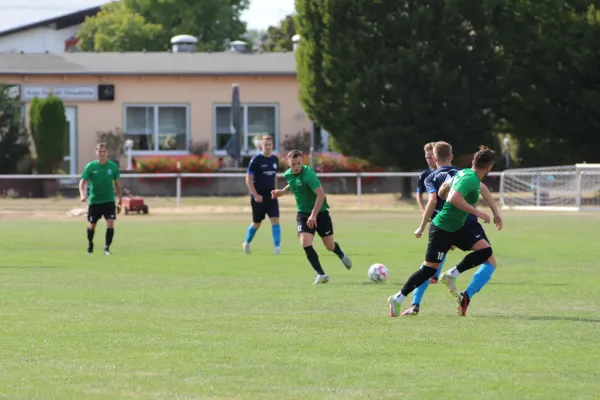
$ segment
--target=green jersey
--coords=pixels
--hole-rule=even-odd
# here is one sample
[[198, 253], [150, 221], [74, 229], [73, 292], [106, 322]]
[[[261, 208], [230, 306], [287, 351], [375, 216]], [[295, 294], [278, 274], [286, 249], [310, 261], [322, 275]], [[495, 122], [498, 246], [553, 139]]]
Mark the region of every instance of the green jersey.
[[[316, 173], [310, 166], [303, 165], [300, 174], [293, 174], [291, 169], [289, 169], [283, 174], [290, 188], [294, 195], [298, 212], [311, 213], [315, 204], [317, 196], [314, 190], [318, 189], [321, 185]], [[326, 197], [319, 211], [324, 211], [329, 209]]]
[[[480, 182], [479, 178], [473, 169], [463, 169], [455, 175], [450, 184], [452, 189], [460, 193], [468, 204], [475, 206], [479, 198], [480, 190]], [[433, 224], [439, 228], [449, 232], [454, 232], [460, 229], [465, 223], [469, 213], [459, 209], [453, 205], [447, 200], [442, 209], [433, 220]]]
[[113, 182], [120, 178], [119, 168], [115, 162], [108, 160], [105, 164], [101, 164], [96, 160], [87, 164], [82, 175], [82, 179], [90, 184], [89, 205], [115, 202], [115, 195], [113, 186]]

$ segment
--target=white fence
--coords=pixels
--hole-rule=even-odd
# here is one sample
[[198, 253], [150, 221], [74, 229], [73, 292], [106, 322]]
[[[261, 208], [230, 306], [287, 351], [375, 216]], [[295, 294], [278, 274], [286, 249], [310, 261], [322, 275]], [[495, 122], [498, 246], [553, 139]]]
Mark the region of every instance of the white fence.
[[[488, 183], [493, 183], [500, 195], [499, 201], [504, 208], [520, 208], [535, 209], [560, 210], [600, 209], [600, 171], [526, 171], [508, 170], [504, 172], [493, 172], [489, 174]], [[223, 196], [242, 195], [247, 193], [244, 181], [246, 173], [168, 173], [162, 174], [150, 173], [146, 174], [126, 173], [121, 175], [122, 186], [129, 189], [135, 194], [161, 196], [160, 191], [169, 192], [165, 196], [175, 197], [177, 206], [180, 206], [182, 197], [200, 195]], [[400, 193], [406, 184], [404, 180], [411, 177], [411, 192], [415, 191], [419, 172], [364, 172], [362, 173], [318, 173], [328, 193], [356, 195], [359, 203], [363, 201], [363, 196], [378, 193]], [[5, 192], [11, 185], [11, 180], [43, 180], [58, 186], [75, 188], [81, 175], [0, 175], [0, 185]], [[204, 192], [195, 191], [186, 182], [193, 179], [204, 180], [204, 187], [211, 186]], [[551, 181], [539, 178], [548, 175], [554, 176]], [[281, 182], [280, 187], [283, 187], [283, 176], [277, 175]], [[146, 194], [140, 190], [144, 184], [145, 181]], [[556, 182], [561, 182], [560, 188]]]

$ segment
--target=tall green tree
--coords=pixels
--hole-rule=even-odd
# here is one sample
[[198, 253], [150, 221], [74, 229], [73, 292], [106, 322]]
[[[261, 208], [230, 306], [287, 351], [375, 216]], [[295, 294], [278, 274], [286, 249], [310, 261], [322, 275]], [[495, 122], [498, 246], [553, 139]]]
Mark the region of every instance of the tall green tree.
[[104, 51], [108, 52], [127, 51], [163, 51], [169, 48], [169, 42], [161, 42], [164, 30], [161, 25], [148, 23], [144, 17], [126, 8], [123, 3], [115, 2], [102, 6], [100, 11], [96, 16], [87, 17], [81, 28], [77, 33], [78, 42], [77, 47], [83, 51]]
[[297, 28], [302, 40], [297, 55], [301, 101], [309, 116], [329, 132], [344, 153], [359, 156], [380, 164], [407, 169], [419, 168], [423, 164], [421, 151], [423, 143], [434, 140], [447, 140], [455, 146], [455, 153], [473, 153], [479, 144], [493, 145], [494, 110], [502, 99], [502, 85], [497, 84], [504, 68], [496, 47], [497, 31], [487, 28], [494, 17], [494, 8], [485, 3], [460, 0], [451, 2], [440, 0], [405, 1], [401, 7], [396, 2], [365, 0], [296, 0]]
[[267, 30], [266, 37], [261, 44], [261, 49], [266, 52], [278, 52], [293, 51], [293, 44], [292, 39], [295, 34], [296, 36], [296, 23], [293, 15], [289, 15], [280, 21], [279, 26], [270, 26]]
[[30, 106], [30, 120], [31, 130], [36, 149], [37, 157], [37, 164], [36, 168], [38, 173], [45, 174], [55, 173], [58, 167], [63, 160], [67, 150], [66, 146], [68, 131], [68, 124], [66, 118], [64, 105], [61, 99], [55, 96], [51, 95], [43, 99], [34, 98]]
[[23, 128], [18, 107], [18, 103], [8, 95], [9, 86], [0, 82], [0, 174], [14, 174], [18, 172], [18, 166], [21, 160], [30, 154], [30, 150], [27, 132]]
[[163, 29], [162, 34], [156, 39], [160, 42], [168, 44], [173, 36], [181, 34], [188, 34], [199, 38], [198, 49], [204, 51], [218, 51], [223, 50], [227, 42], [242, 38], [246, 30], [246, 25], [240, 18], [243, 11], [249, 7], [249, 0], [123, 0], [126, 8], [144, 17], [148, 22], [161, 25]]

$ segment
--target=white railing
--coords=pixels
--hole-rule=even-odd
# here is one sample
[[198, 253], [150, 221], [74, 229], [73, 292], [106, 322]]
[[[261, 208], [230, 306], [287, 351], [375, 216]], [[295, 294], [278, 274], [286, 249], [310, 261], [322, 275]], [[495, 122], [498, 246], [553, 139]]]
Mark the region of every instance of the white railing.
[[[127, 173], [121, 175], [122, 181], [132, 179], [159, 179], [170, 178], [175, 180], [176, 188], [176, 200], [178, 208], [181, 204], [182, 192], [182, 180], [186, 178], [206, 178], [210, 179], [227, 178], [236, 178], [242, 180], [246, 177], [246, 173], [139, 173]], [[363, 194], [363, 178], [418, 178], [421, 172], [362, 172], [360, 173], [349, 172], [345, 173], [318, 173], [317, 176], [325, 178], [356, 178], [356, 192], [358, 202], [361, 202]], [[23, 179], [32, 179], [55, 180], [62, 184], [75, 184], [79, 182], [81, 175], [54, 174], [56, 175], [0, 175], [0, 180]], [[503, 173], [493, 172], [489, 176], [496, 177], [501, 177]], [[277, 177], [282, 179], [282, 174]]]

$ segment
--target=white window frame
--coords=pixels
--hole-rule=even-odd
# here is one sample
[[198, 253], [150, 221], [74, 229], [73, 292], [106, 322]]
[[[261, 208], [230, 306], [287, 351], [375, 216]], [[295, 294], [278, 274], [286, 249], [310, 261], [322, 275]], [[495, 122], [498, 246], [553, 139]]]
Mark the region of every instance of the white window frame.
[[[124, 134], [127, 134], [127, 108], [130, 107], [146, 108], [150, 107], [154, 108], [154, 150], [132, 150], [131, 155], [160, 155], [164, 154], [169, 155], [185, 155], [189, 154], [190, 141], [191, 135], [190, 128], [191, 126], [190, 121], [191, 117], [190, 112], [190, 105], [182, 103], [127, 103], [123, 105], [123, 130]], [[158, 110], [162, 107], [178, 107], [186, 109], [186, 150], [162, 150], [158, 149], [158, 139], [159, 115]]]
[[[274, 152], [278, 152], [279, 146], [279, 103], [242, 103], [241, 105], [243, 113], [243, 119], [244, 123], [242, 128], [244, 148], [241, 149], [241, 156], [253, 156], [259, 153], [259, 151], [253, 148], [251, 149], [247, 149], [248, 124], [248, 107], [270, 107], [275, 109], [275, 119], [274, 124], [275, 132], [273, 133], [274, 137]], [[217, 138], [217, 109], [225, 107], [227, 108], [231, 108], [231, 103], [215, 103], [213, 106], [213, 149], [213, 154], [217, 156], [227, 156], [227, 150], [216, 150]]]

